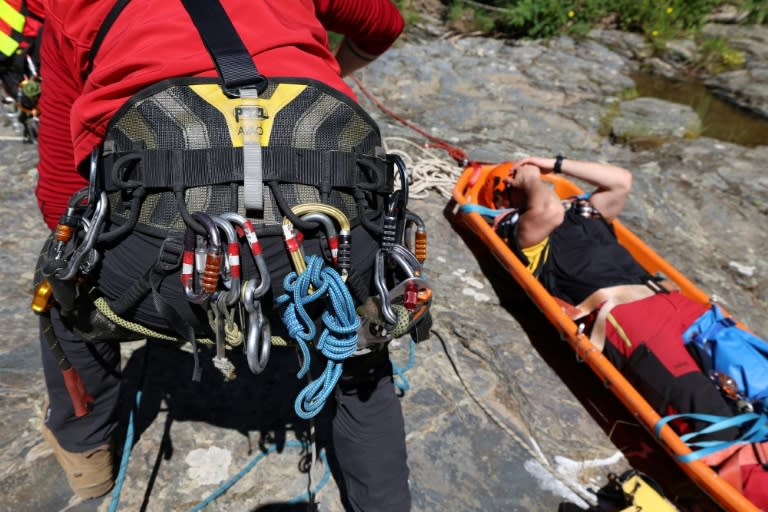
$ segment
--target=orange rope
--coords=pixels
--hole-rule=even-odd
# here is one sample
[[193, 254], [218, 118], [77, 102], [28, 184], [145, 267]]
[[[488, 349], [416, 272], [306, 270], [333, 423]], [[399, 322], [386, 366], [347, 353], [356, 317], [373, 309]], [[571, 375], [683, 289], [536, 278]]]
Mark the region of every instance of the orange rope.
[[423, 146], [436, 148], [444, 150], [461, 166], [468, 166], [470, 162], [465, 151], [449, 143], [445, 140], [431, 134], [389, 109], [370, 92], [363, 85], [355, 76], [348, 77], [355, 83], [362, 93], [382, 111], [405, 126], [427, 138], [432, 143]]

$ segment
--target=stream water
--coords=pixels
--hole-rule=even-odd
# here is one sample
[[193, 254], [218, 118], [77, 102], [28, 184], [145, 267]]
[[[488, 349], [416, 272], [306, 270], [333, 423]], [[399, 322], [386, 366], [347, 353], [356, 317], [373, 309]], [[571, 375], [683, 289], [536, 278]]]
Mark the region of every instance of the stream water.
[[749, 147], [768, 144], [768, 119], [764, 119], [714, 96], [703, 83], [687, 81], [675, 81], [661, 76], [644, 73], [637, 73], [632, 76], [639, 96], [653, 97], [690, 106], [702, 119], [702, 136], [708, 137]]

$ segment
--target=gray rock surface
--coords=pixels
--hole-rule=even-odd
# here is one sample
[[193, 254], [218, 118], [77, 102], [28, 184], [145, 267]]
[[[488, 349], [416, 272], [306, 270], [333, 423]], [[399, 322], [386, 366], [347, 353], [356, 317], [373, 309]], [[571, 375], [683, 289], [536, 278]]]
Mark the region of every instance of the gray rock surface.
[[[426, 272], [434, 287], [435, 337], [417, 347], [414, 368], [407, 373], [411, 386], [402, 399], [406, 418], [414, 511], [453, 510], [555, 511], [561, 501], [588, 495], [583, 489], [603, 485], [608, 471], [625, 469], [629, 462], [657, 478], [685, 510], [708, 510], [705, 498], [690, 487], [652, 441], [572, 353], [479, 242], [453, 219], [439, 180], [427, 181], [427, 194], [410, 205], [426, 222], [430, 241]], [[594, 40], [578, 41], [569, 38], [514, 44], [479, 38], [411, 37], [358, 75], [367, 89], [408, 120], [466, 150], [473, 159], [500, 161], [534, 153], [611, 161], [634, 171], [634, 193], [621, 219], [656, 250], [758, 332], [768, 333], [766, 248], [768, 184], [763, 172], [768, 146], [748, 148], [711, 139], [676, 140], [642, 152], [613, 143], [599, 132], [603, 118], [633, 82], [629, 75], [638, 65], [626, 54]], [[308, 426], [291, 415], [293, 397], [302, 384], [296, 380], [293, 353], [277, 350], [274, 371], [255, 379], [242, 370], [238, 379], [228, 385], [207, 376], [202, 387], [191, 383], [189, 354], [153, 342], [137, 422], [138, 431], [119, 510], [183, 510], [191, 508], [256, 457], [260, 445], [306, 437]], [[34, 316], [29, 309], [33, 264], [46, 233], [34, 204], [35, 148], [13, 140], [1, 140], [0, 151], [2, 236], [0, 309], [5, 326], [0, 341], [0, 439], [4, 448], [0, 454], [0, 511], [108, 510], [109, 498], [83, 503], [71, 499], [65, 480], [37, 429], [44, 392]], [[325, 468], [320, 462], [312, 465], [310, 483], [300, 451], [290, 448], [267, 456], [233, 488], [207, 507], [207, 511], [268, 510], [320, 482]], [[421, 150], [394, 137], [421, 144], [424, 138], [390, 119], [364, 98], [362, 102], [379, 122], [391, 146], [413, 155], [412, 171], [421, 168]], [[124, 344], [127, 412], [143, 367], [144, 342]], [[331, 480], [317, 495], [320, 511], [341, 511], [335, 484]], [[404, 339], [392, 357], [401, 366], [409, 359]]]
[[696, 138], [701, 132], [701, 120], [694, 110], [686, 105], [681, 105], [654, 98], [643, 97], [622, 102], [618, 114], [611, 123], [611, 133], [618, 141], [625, 142], [646, 138], [658, 138], [660, 142], [675, 138]]

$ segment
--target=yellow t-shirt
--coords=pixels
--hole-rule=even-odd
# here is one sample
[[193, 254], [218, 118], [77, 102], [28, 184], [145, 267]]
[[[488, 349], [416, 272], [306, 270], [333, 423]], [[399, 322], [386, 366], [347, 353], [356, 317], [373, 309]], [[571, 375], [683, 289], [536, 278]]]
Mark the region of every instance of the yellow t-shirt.
[[521, 248], [522, 253], [524, 254], [528, 261], [527, 269], [533, 273], [541, 265], [546, 261], [549, 251], [549, 237], [546, 237], [544, 240], [532, 246], [525, 248]]

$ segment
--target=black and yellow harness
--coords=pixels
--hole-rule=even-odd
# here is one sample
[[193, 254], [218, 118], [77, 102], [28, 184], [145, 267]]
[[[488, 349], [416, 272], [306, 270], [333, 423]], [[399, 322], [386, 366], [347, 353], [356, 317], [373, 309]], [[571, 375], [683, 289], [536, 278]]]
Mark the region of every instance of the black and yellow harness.
[[[298, 274], [318, 266], [301, 252], [302, 233], [321, 232], [327, 249], [321, 259], [337, 273], [357, 307], [359, 330], [355, 351], [411, 332], [418, 342], [429, 335], [431, 291], [423, 278], [421, 265], [426, 254], [424, 222], [407, 209], [407, 172], [401, 160], [384, 153], [378, 127], [366, 112], [343, 94], [312, 80], [261, 76], [219, 2], [182, 0], [215, 62], [219, 79], [179, 78], [159, 82], [137, 93], [112, 117], [103, 144], [89, 162], [90, 187], [74, 197], [43, 259], [42, 271], [62, 312], [75, 311], [78, 293], [94, 305], [87, 320], [77, 319], [82, 334], [99, 340], [107, 336], [157, 337], [190, 341], [195, 346], [204, 337], [213, 334], [220, 370], [232, 374], [223, 349], [245, 340], [249, 366], [256, 372], [264, 368], [271, 336], [260, 303], [270, 279], [258, 239], [282, 236]], [[77, 292], [75, 282], [99, 264], [99, 249], [119, 242], [135, 232], [162, 240], [156, 264], [121, 296], [108, 301], [94, 288]], [[187, 300], [207, 308], [212, 329], [197, 329], [165, 299], [159, 285], [168, 275], [179, 272]], [[352, 265], [351, 229], [365, 229], [381, 245], [373, 267], [360, 270]], [[130, 311], [150, 294], [159, 313], [168, 320], [168, 329], [150, 329], [133, 321]], [[101, 27], [90, 54], [91, 64], [108, 30], [129, 0], [119, 0]], [[253, 276], [240, 275], [240, 246], [253, 259]], [[113, 332], [87, 332], [95, 321]], [[322, 285], [310, 283], [307, 295]]]

